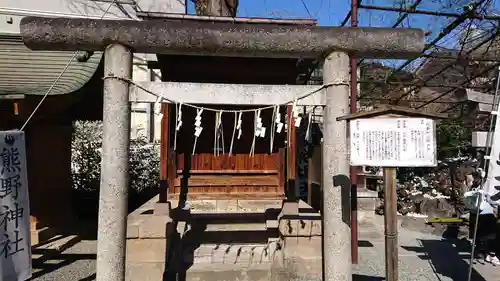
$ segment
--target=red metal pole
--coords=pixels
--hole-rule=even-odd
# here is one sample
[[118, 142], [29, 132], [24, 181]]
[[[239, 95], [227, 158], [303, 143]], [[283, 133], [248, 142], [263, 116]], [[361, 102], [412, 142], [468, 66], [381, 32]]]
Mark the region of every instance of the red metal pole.
[[[351, 167], [350, 175], [351, 181], [351, 260], [352, 264], [358, 264], [358, 231], [357, 208], [357, 171], [356, 167]], [[350, 60], [350, 66], [351, 74], [350, 78], [351, 83], [350, 90], [350, 107], [351, 113], [355, 113], [357, 109], [357, 61], [354, 55], [351, 53]], [[351, 0], [351, 27], [358, 27], [358, 0]]]

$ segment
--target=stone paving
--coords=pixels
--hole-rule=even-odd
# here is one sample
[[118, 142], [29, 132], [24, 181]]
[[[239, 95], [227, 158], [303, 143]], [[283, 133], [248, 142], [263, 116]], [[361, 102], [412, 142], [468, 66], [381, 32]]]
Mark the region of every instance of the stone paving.
[[[399, 228], [399, 280], [403, 281], [410, 280], [446, 281], [450, 280], [457, 281], [467, 281], [469, 260], [469, 243], [465, 240], [447, 241], [436, 235], [419, 232], [406, 228]], [[385, 275], [384, 254], [383, 217], [377, 216], [360, 226], [359, 243], [369, 247], [359, 247], [359, 264], [354, 266], [353, 273], [361, 276], [358, 281], [367, 280], [381, 280]], [[471, 281], [487, 281], [500, 280], [500, 268], [489, 264], [475, 264]]]
[[[444, 241], [437, 235], [423, 233], [407, 228], [400, 228], [399, 234], [400, 280], [423, 281], [466, 281], [468, 270], [468, 246], [466, 241]], [[34, 267], [34, 281], [90, 281], [95, 280], [95, 265], [96, 241], [90, 240], [85, 240], [77, 243], [61, 253], [51, 252], [51, 250], [35, 250]], [[383, 218], [378, 216], [368, 216], [362, 220], [359, 237], [360, 241], [359, 256], [359, 264], [353, 267], [353, 281], [375, 281], [384, 279], [384, 251]], [[489, 264], [483, 264], [477, 263], [472, 275], [472, 281], [495, 281], [500, 280], [500, 267], [494, 267]]]

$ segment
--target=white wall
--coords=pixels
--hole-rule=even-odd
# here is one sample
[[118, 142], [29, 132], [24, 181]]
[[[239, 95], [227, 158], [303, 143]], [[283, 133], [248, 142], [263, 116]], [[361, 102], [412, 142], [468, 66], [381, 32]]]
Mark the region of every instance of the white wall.
[[[0, 33], [19, 34], [19, 25], [20, 19], [24, 16], [35, 15], [53, 17], [89, 17], [100, 18], [108, 8], [111, 0], [0, 0]], [[186, 11], [185, 0], [136, 0], [140, 11], [149, 12], [182, 13]], [[105, 18], [129, 18], [136, 19], [135, 8], [128, 4], [121, 4], [122, 10], [115, 3], [106, 14]], [[130, 2], [127, 0], [118, 0], [115, 2]]]
[[[149, 103], [132, 103], [131, 124], [131, 138], [136, 138], [142, 136], [147, 138], [150, 134], [149, 129], [149, 122], [154, 122], [154, 139], [159, 141], [161, 133], [161, 119], [157, 116], [153, 114], [153, 120], [149, 120], [150, 112]], [[151, 81], [151, 73], [146, 64], [147, 59], [145, 54], [134, 54], [133, 77], [133, 81]], [[154, 70], [154, 81], [161, 81], [161, 74], [159, 70]]]

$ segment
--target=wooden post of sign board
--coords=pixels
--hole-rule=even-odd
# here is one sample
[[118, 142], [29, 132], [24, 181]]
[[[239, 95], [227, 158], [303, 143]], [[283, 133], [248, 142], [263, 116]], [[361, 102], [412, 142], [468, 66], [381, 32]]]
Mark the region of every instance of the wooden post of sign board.
[[396, 168], [392, 167], [383, 167], [384, 191], [384, 217], [385, 239], [385, 253], [386, 275], [386, 280], [394, 281], [398, 280], [398, 249], [397, 206], [396, 174]]
[[[385, 249], [386, 281], [397, 281], [399, 277], [398, 268], [398, 236], [397, 197], [396, 174], [396, 165], [385, 165], [384, 161], [376, 163], [381, 163], [383, 167], [384, 191], [384, 217], [385, 239]], [[337, 120], [343, 120], [352, 121], [356, 119], [387, 118], [415, 118], [438, 119], [446, 118], [446, 115], [440, 114], [432, 114], [420, 112], [412, 109], [395, 106], [384, 106], [374, 110], [355, 113], [350, 115], [337, 118]], [[351, 165], [359, 166], [370, 165], [366, 163], [353, 163], [353, 150], [351, 150]], [[378, 146], [367, 149], [371, 152], [373, 148], [381, 148]], [[395, 139], [387, 138], [393, 142], [397, 142]], [[353, 132], [354, 127], [351, 127], [351, 135]], [[381, 146], [387, 153], [386, 147]], [[350, 140], [349, 143], [354, 142], [356, 140]], [[434, 158], [432, 162], [436, 163]], [[406, 163], [401, 165], [407, 166]], [[433, 155], [435, 156], [435, 151]]]

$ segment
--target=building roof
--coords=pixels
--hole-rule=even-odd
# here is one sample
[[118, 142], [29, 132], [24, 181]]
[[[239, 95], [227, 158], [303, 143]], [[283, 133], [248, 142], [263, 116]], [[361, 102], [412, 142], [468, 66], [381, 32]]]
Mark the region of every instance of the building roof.
[[135, 13], [139, 17], [147, 20], [156, 19], [180, 20], [184, 20], [204, 22], [226, 22], [235, 23], [258, 24], [269, 24], [292, 25], [298, 25], [313, 26], [317, 25], [317, 19], [292, 19], [270, 18], [242, 17], [234, 17], [211, 16], [193, 15], [173, 13], [153, 12], [145, 12], [139, 11]]
[[380, 107], [373, 110], [360, 112], [355, 113], [344, 116], [338, 117], [337, 121], [347, 120], [351, 120], [363, 118], [371, 118], [384, 115], [393, 114], [411, 117], [429, 118], [434, 119], [443, 119], [448, 118], [446, 114], [429, 113], [405, 107], [388, 105], [381, 105]]
[[[23, 43], [20, 36], [2, 36], [0, 39], [0, 95], [18, 94], [33, 95], [43, 95], [49, 90], [54, 82], [73, 56], [75, 52], [43, 51], [33, 51], [28, 49]], [[51, 95], [65, 94], [77, 91], [89, 81], [98, 67], [102, 57], [102, 52], [95, 52], [86, 62], [80, 62], [75, 59], [70, 65], [50, 92]]]

